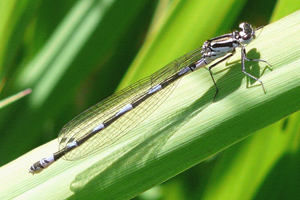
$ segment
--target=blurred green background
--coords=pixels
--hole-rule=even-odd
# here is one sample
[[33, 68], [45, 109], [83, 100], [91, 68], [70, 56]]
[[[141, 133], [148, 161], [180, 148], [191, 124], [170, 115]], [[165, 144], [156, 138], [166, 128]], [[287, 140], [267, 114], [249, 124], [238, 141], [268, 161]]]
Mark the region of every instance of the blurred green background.
[[[0, 5], [0, 72], [1, 88], [0, 99], [4, 99], [28, 88], [33, 89], [31, 94], [13, 103], [2, 107], [0, 117], [0, 163], [4, 165], [38, 146], [56, 138], [62, 126], [81, 112], [112, 94], [117, 90], [155, 71], [174, 59], [198, 47], [207, 39], [236, 29], [239, 22], [248, 21], [256, 26], [265, 25], [300, 9], [300, 1], [252, 0], [205, 1], [155, 0], [83, 0], [79, 1], [59, 0], [46, 1], [40, 0], [1, 0]], [[135, 198], [138, 199], [280, 199], [299, 199], [300, 177], [298, 167], [300, 163], [298, 146], [300, 129], [300, 114], [296, 113], [291, 116], [268, 127], [210, 159], [197, 165], [164, 183]], [[143, 63], [138, 61], [143, 54], [143, 48], [147, 48], [155, 62], [163, 63], [159, 66], [143, 68]], [[163, 37], [166, 30], [174, 28], [174, 21], [179, 22], [173, 37]], [[151, 41], [166, 40], [169, 44], [162, 47], [152, 45]], [[289, 140], [289, 145], [281, 146], [277, 144], [284, 140]], [[269, 157], [256, 157], [262, 152]], [[290, 138], [296, 139], [297, 143]], [[198, 23], [202, 25], [194, 26]]]

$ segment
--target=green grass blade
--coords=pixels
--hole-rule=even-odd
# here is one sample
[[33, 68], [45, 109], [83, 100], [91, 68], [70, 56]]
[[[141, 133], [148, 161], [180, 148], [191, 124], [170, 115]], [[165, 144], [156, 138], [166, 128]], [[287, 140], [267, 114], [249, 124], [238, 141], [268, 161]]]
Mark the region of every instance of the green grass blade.
[[[79, 175], [73, 183], [71, 188], [75, 191], [84, 193], [94, 191], [99, 195], [114, 198], [113, 191], [117, 194], [116, 187], [120, 191], [126, 190], [135, 193], [142, 191], [151, 185], [159, 183], [187, 168], [248, 136], [252, 133], [300, 109], [297, 96], [299, 91], [298, 68], [299, 58], [289, 54], [289, 50], [285, 50], [285, 57], [289, 62], [282, 62], [282, 52], [275, 49], [289, 46], [294, 51], [298, 46], [299, 37], [297, 33], [300, 28], [299, 12], [295, 14], [264, 28], [263, 32], [253, 44], [249, 45], [248, 49], [256, 48], [262, 57], [272, 63], [274, 68], [272, 72], [267, 72], [262, 76], [265, 84], [268, 89], [268, 93], [263, 95], [261, 87], [244, 88], [245, 80], [235, 91], [236, 85], [231, 85], [236, 82], [240, 69], [236, 67], [239, 63], [235, 63], [230, 68], [231, 73], [224, 75], [223, 90], [218, 103], [210, 104], [213, 94], [213, 87], [199, 99], [199, 87], [210, 83], [208, 74], [199, 75], [195, 74], [185, 78], [174, 93], [157, 113], [146, 122], [149, 123], [149, 133], [144, 128], [142, 137], [134, 132], [139, 132], [139, 128], [132, 133], [134, 141], [124, 146], [110, 158], [101, 160]], [[127, 183], [130, 176], [138, 183], [144, 180], [148, 180], [138, 187]], [[177, 99], [184, 90], [187, 96]], [[174, 116], [170, 119], [164, 120], [164, 116]], [[288, 100], [288, 104], [282, 105], [283, 100]], [[97, 182], [102, 182], [101, 186], [97, 187]], [[153, 124], [158, 126], [151, 129]], [[175, 104], [178, 109], [174, 111]], [[291, 82], [286, 82], [287, 77]], [[238, 60], [238, 56], [234, 57]]]
[[27, 90], [22, 91], [16, 94], [5, 99], [0, 101], [0, 108], [4, 107], [14, 102], [27, 95], [31, 93], [31, 89], [27, 89]]
[[[224, 24], [224, 18], [226, 19], [229, 14], [232, 17], [236, 17], [237, 11], [241, 10], [245, 2], [243, 1], [232, 0], [224, 2], [220, 0], [217, 0], [212, 2], [206, 1], [199, 1], [195, 2], [185, 1], [181, 1], [175, 6], [177, 7], [168, 10], [164, 17], [160, 18], [153, 26], [156, 31], [156, 34], [150, 33], [144, 45], [132, 64], [120, 87], [122, 88], [154, 72], [171, 61], [184, 54], [202, 45], [203, 41], [218, 34], [230, 31], [230, 27], [235, 23], [231, 20]], [[215, 9], [214, 5], [217, 5], [221, 3], [225, 7], [221, 8]], [[233, 4], [235, 7], [235, 12], [231, 12]], [[208, 16], [204, 21], [203, 16]], [[217, 14], [217, 18], [213, 17]]]
[[[247, 63], [247, 70], [261, 79], [264, 83], [268, 94], [264, 94], [259, 84], [247, 80], [240, 70], [240, 53], [225, 64], [218, 66], [214, 71], [220, 91], [216, 104], [211, 102], [215, 91], [207, 70], [202, 69], [182, 79], [180, 84], [170, 98], [141, 125], [112, 147], [94, 156], [73, 162], [59, 161], [39, 175], [32, 176], [26, 172], [28, 168], [35, 161], [56, 151], [58, 145], [56, 140], [42, 146], [2, 167], [0, 171], [0, 193], [2, 198], [38, 199], [88, 198], [111, 199], [123, 199], [130, 198], [170, 178], [248, 136], [254, 132], [294, 112], [299, 110], [299, 59], [296, 55], [300, 52], [299, 46], [300, 15], [299, 12], [264, 28], [258, 38], [247, 47], [248, 56], [268, 60], [274, 67], [273, 72], [265, 68], [265, 64]], [[146, 44], [139, 53], [121, 87], [149, 74], [158, 69], [168, 62], [202, 44], [205, 39], [230, 31], [233, 20], [227, 20], [228, 16], [237, 16], [246, 1], [194, 1], [177, 1], [175, 5], [152, 30], [154, 35], [149, 35]], [[71, 63], [77, 68], [74, 73], [56, 74], [51, 72], [57, 67], [50, 62], [49, 73], [38, 75], [33, 84], [43, 92], [31, 98], [42, 97], [36, 106], [34, 117], [21, 111], [17, 120], [11, 120], [11, 128], [5, 132], [6, 136], [0, 150], [3, 155], [13, 154], [23, 146], [18, 144], [29, 143], [22, 138], [37, 138], [37, 135], [42, 135], [41, 131], [46, 122], [38, 119], [45, 115], [50, 118], [69, 102], [68, 95], [76, 90], [83, 75], [94, 72], [94, 63], [97, 63], [96, 55], [91, 54], [100, 51], [104, 58], [98, 60], [101, 64], [113, 52], [117, 45], [107, 52], [107, 48], [94, 48], [96, 44], [90, 44], [84, 47], [92, 47], [90, 52], [69, 55], [73, 62], [66, 60], [61, 63], [58, 55], [53, 61], [63, 65], [65, 61]], [[111, 37], [120, 39], [124, 33], [123, 29], [114, 36], [114, 31], [106, 34], [107, 43], [102, 47], [109, 47]], [[109, 14], [119, 14], [124, 7], [115, 6], [116, 11]], [[284, 145], [288, 146], [293, 137], [287, 136]], [[97, 30], [93, 38], [100, 37], [103, 30]], [[48, 80], [57, 86], [41, 84]], [[69, 113], [64, 111], [62, 118], [71, 119], [67, 117]], [[128, 16], [128, 23], [132, 22], [134, 17]], [[127, 8], [133, 8], [134, 0]], [[82, 67], [88, 68], [83, 74]], [[58, 93], [54, 98], [50, 93]], [[12, 140], [17, 147], [12, 148]], [[77, 45], [79, 51], [83, 46]], [[221, 2], [223, 6], [216, 8]], [[64, 77], [60, 82], [59, 76]], [[107, 28], [113, 25], [108, 23]], [[114, 67], [119, 65], [110, 64]]]
[[[266, 70], [261, 79], [268, 90], [267, 94], [263, 94], [261, 87], [255, 83], [248, 88], [245, 87], [246, 81], [240, 71], [239, 55], [238, 54], [228, 62], [226, 66], [220, 65], [215, 71], [220, 92], [216, 103], [211, 103], [214, 91], [208, 72], [204, 69], [183, 79], [177, 89], [167, 101], [143, 124], [110, 149], [87, 159], [73, 162], [60, 161], [43, 173], [28, 179], [28, 175], [23, 175], [24, 168], [30, 166], [32, 160], [57, 145], [53, 142], [1, 168], [1, 172], [6, 171], [8, 176], [13, 177], [17, 176], [12, 174], [18, 172], [19, 182], [14, 184], [20, 187], [25, 182], [38, 184], [37, 188], [31, 186], [31, 190], [22, 194], [27, 197], [36, 193], [43, 188], [48, 188], [47, 193], [51, 199], [51, 193], [60, 188], [66, 188], [69, 180], [73, 180], [73, 175], [78, 174], [71, 185], [71, 191], [65, 191], [65, 195], [71, 195], [72, 191], [76, 193], [76, 197], [95, 197], [120, 199], [132, 197], [145, 190], [172, 177], [214, 154], [250, 135], [254, 132], [300, 109], [298, 96], [300, 88], [299, 67], [300, 59], [295, 55], [300, 51], [298, 43], [300, 39], [300, 13], [298, 12], [285, 18], [264, 28], [260, 36], [247, 47], [249, 57], [256, 57], [259, 52], [261, 58], [269, 61], [273, 66], [273, 71]], [[15, 189], [8, 184], [3, 186], [2, 194], [12, 194]], [[252, 72], [258, 69], [258, 65], [252, 64]], [[262, 70], [266, 65], [260, 64]], [[226, 67], [227, 71], [221, 71]], [[295, 54], [290, 54], [292, 50]]]

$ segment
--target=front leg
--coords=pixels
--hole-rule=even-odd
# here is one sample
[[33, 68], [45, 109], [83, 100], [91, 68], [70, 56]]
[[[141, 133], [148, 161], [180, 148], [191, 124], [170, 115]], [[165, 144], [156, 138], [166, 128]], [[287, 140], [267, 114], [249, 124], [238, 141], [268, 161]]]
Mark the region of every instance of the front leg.
[[245, 59], [246, 61], [257, 62], [263, 62], [267, 64], [271, 67], [272, 67], [267, 61], [259, 59], [248, 59], [246, 55], [246, 53], [245, 46], [242, 46], [241, 55], [241, 61], [242, 69], [243, 73], [259, 82], [260, 82], [262, 87], [264, 91], [265, 94], [266, 92], [266, 91], [262, 81], [256, 77], [250, 74], [245, 71]]

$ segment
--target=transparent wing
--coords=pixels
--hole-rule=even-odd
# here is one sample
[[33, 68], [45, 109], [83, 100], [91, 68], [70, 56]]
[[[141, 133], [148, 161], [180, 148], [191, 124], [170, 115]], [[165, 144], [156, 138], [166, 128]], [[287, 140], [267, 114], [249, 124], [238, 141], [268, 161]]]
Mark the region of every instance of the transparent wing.
[[[93, 106], [73, 119], [63, 127], [59, 134], [59, 150], [65, 147], [70, 143], [90, 132], [97, 126], [116, 114], [118, 111], [126, 105], [134, 102], [142, 96], [148, 93], [149, 89], [161, 83], [165, 80], [178, 72], [185, 67], [201, 58], [200, 48], [199, 48], [173, 61], [153, 74], [121, 90]], [[101, 131], [78, 147], [68, 153], [64, 157], [65, 160], [74, 160], [79, 159], [106, 148], [120, 139], [144, 120], [157, 108], [161, 105], [161, 104], [173, 91], [180, 79], [179, 79], [167, 87], [149, 97], [148, 99], [132, 110], [123, 115], [109, 126]]]

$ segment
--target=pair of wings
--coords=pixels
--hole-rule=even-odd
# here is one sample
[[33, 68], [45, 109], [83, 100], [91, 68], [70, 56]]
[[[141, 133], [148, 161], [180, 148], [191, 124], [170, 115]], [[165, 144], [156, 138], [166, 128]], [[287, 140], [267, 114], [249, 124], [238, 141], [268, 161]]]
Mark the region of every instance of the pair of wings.
[[[202, 58], [201, 48], [198, 48], [190, 52], [171, 62], [164, 67], [154, 73], [119, 91], [107, 98], [88, 109], [67, 123], [62, 129], [59, 134], [59, 149], [63, 149], [65, 147], [71, 142], [80, 138], [91, 132], [97, 126], [115, 115], [122, 108], [126, 105], [134, 102], [147, 93], [153, 87], [161, 83], [187, 66]], [[65, 155], [63, 159], [70, 160], [76, 160], [90, 155], [111, 145], [117, 141], [138, 125], [144, 120], [167, 99], [176, 87], [180, 79], [178, 79], [163, 89], [154, 94], [138, 106], [123, 115], [107, 127], [99, 132], [79, 146]]]

